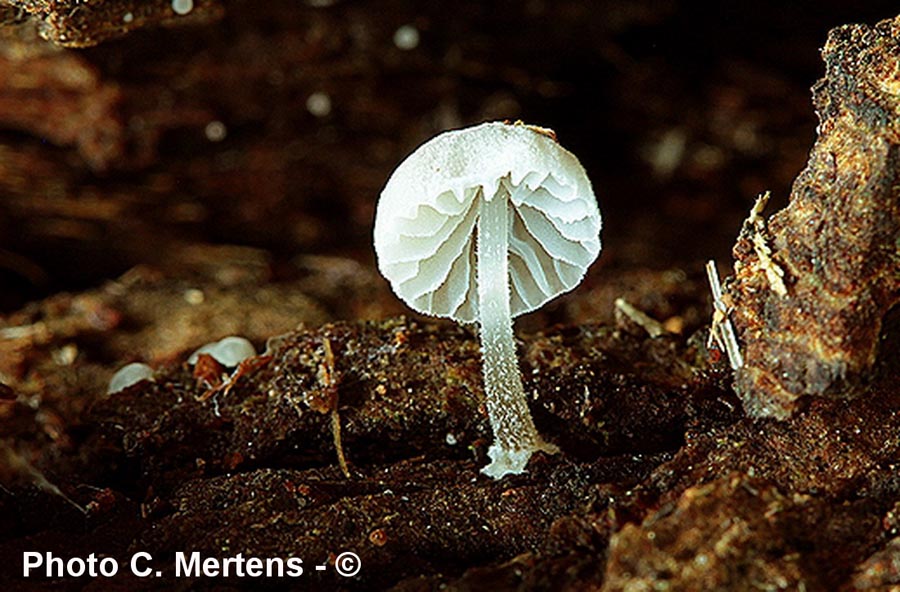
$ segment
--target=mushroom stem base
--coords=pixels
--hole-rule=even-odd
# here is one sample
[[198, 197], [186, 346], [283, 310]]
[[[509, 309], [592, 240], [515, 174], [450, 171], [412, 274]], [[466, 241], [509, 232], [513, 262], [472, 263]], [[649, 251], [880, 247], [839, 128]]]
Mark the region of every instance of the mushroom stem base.
[[507, 474], [518, 474], [523, 473], [532, 455], [538, 451], [548, 454], [555, 454], [559, 452], [559, 448], [555, 445], [544, 441], [538, 435], [538, 441], [527, 449], [506, 449], [496, 442], [489, 447], [488, 455], [492, 462], [481, 469], [482, 473], [498, 480]]
[[532, 454], [537, 451], [552, 453], [558, 452], [558, 448], [543, 441], [537, 431], [529, 411], [516, 355], [510, 304], [510, 285], [508, 263], [509, 231], [509, 195], [504, 183], [500, 183], [496, 194], [489, 199], [482, 199], [478, 223], [477, 264], [481, 348], [483, 356], [483, 373], [487, 409], [495, 440], [488, 452], [492, 462], [481, 471], [494, 478], [499, 478], [506, 474], [523, 472]]

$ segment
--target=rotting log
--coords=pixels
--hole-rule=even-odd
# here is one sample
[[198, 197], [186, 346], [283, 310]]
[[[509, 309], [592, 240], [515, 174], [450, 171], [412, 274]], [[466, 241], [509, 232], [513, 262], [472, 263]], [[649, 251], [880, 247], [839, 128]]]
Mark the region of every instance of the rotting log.
[[746, 364], [736, 374], [736, 387], [748, 413], [755, 416], [788, 417], [803, 396], [853, 397], [875, 362], [884, 316], [900, 299], [900, 17], [871, 26], [849, 25], [832, 30], [823, 51], [827, 74], [813, 88], [814, 102], [820, 121], [817, 140], [804, 170], [795, 181], [788, 206], [771, 217], [766, 225], [752, 221], [745, 225], [734, 248], [735, 276], [728, 290], [733, 302], [733, 317]]

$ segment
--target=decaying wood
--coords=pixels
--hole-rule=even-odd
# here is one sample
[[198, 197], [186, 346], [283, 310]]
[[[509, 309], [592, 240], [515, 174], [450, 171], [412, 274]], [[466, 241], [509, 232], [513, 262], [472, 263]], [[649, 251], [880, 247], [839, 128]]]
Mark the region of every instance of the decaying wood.
[[[764, 223], [759, 203], [737, 245], [738, 276], [715, 300], [720, 328], [731, 317], [754, 370], [738, 380], [749, 409], [795, 406], [770, 385], [824, 384], [794, 369], [783, 377], [772, 366], [804, 363], [815, 379], [818, 365], [860, 359], [857, 399], [817, 397], [782, 421], [747, 416], [732, 388], [732, 371], [706, 343], [710, 297], [696, 258], [714, 256], [708, 235], [679, 245], [680, 268], [663, 270], [659, 257], [680, 235], [666, 234], [691, 215], [721, 228], [729, 183], [799, 170], [808, 143], [789, 114], [799, 100], [779, 76], [723, 58], [724, 70], [739, 72], [699, 107], [660, 93], [651, 67], [630, 58], [594, 27], [627, 29], [635, 17], [661, 24], [660, 2], [580, 2], [511, 4], [498, 20], [478, 2], [461, 3], [459, 22], [420, 3], [395, 3], [422, 32], [422, 53], [402, 51], [390, 39], [402, 18], [353, 3], [228, 2], [223, 22], [208, 27], [148, 28], [92, 49], [64, 50], [37, 37], [35, 23], [51, 5], [72, 40], [74, 18], [95, 18], [77, 40], [100, 39], [104, 13], [128, 2], [34, 2], [12, 30], [0, 27], [0, 164], [0, 268], [35, 252], [64, 262], [72, 244], [163, 266], [136, 268], [116, 280], [53, 295], [0, 319], [0, 566], [20, 566], [23, 549], [78, 556], [94, 551], [123, 562], [113, 580], [30, 581], [34, 589], [259, 588], [260, 584], [297, 589], [498, 590], [890, 589], [899, 579], [900, 338], [898, 314], [885, 312], [896, 295], [896, 241], [896, 193], [896, 125], [895, 22], [837, 29], [825, 50], [829, 74], [816, 92], [823, 132], [788, 209]], [[636, 199], [632, 217], [610, 208], [610, 219], [640, 230], [631, 236], [610, 224], [605, 257], [580, 289], [547, 311], [518, 321], [519, 358], [536, 423], [562, 454], [536, 457], [526, 473], [496, 481], [479, 474], [491, 437], [484, 409], [477, 337], [464, 327], [397, 316], [405, 311], [367, 259], [372, 202], [391, 165], [434, 128], [551, 103], [556, 91], [578, 100], [598, 83], [573, 65], [568, 89], [553, 85], [558, 64], [528, 31], [562, 52], [584, 25], [591, 39], [568, 54], [614, 59], [621, 88], [609, 113], [631, 113], [630, 132], [661, 138], [650, 164], [671, 183], [655, 202]], [[216, 556], [302, 557], [307, 572], [299, 581], [175, 579], [171, 558], [178, 551]], [[217, 363], [191, 368], [184, 360], [197, 345], [234, 333], [246, 336], [266, 354], [247, 359], [229, 377]], [[107, 396], [109, 376], [134, 359], [152, 364], [154, 378]], [[153, 552], [163, 576], [138, 580], [124, 567], [133, 551]], [[616, 175], [602, 182], [608, 148], [593, 145], [603, 206], [615, 203]], [[341, 579], [332, 571], [334, 556], [346, 549], [364, 559], [359, 577]], [[305, 99], [319, 90], [332, 98], [334, 111], [324, 118], [308, 112]], [[273, 235], [285, 250], [204, 244], [212, 240], [255, 244]], [[0, 590], [21, 587], [20, 571], [0, 568]], [[743, 150], [765, 154], [751, 166], [722, 164]], [[625, 170], [619, 191], [637, 198], [641, 181]], [[863, 354], [882, 322], [874, 367]], [[678, 79], [669, 60], [654, 67]], [[861, 310], [874, 322], [854, 330]], [[766, 346], [783, 355], [780, 362], [762, 355]], [[353, 251], [353, 258], [337, 256], [334, 245]], [[590, 137], [595, 120], [577, 121]], [[481, 35], [458, 35], [475, 22]], [[647, 131], [646, 110], [660, 128]], [[737, 225], [747, 206], [731, 211]]]
[[80, 0], [0, 0], [0, 13], [6, 20], [17, 20], [30, 19], [36, 26], [42, 38], [63, 47], [89, 47], [143, 28], [158, 26], [175, 26], [207, 22], [221, 17], [223, 13], [222, 0], [193, 0], [186, 15], [175, 12], [172, 0], [105, 0], [101, 2], [87, 2]]
[[746, 225], [734, 249], [735, 279], [728, 289], [734, 304], [734, 319], [746, 364], [737, 372], [737, 389], [749, 414], [786, 418], [803, 395], [852, 397], [876, 360], [884, 316], [900, 299], [900, 18], [873, 26], [849, 25], [831, 31], [823, 51], [827, 72], [814, 88], [814, 102], [820, 119], [819, 135], [806, 168], [795, 181], [789, 205], [769, 219], [769, 246], [761, 245], [759, 224]]

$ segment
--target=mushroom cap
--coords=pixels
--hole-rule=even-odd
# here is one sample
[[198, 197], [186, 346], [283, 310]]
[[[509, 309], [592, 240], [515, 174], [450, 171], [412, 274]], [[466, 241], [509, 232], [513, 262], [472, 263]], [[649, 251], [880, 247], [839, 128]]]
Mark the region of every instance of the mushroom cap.
[[145, 363], [130, 363], [116, 371], [111, 378], [107, 391], [107, 395], [117, 393], [139, 382], [152, 379], [154, 375], [153, 369]]
[[513, 317], [535, 310], [551, 299], [576, 287], [600, 251], [601, 216], [588, 177], [576, 157], [560, 146], [551, 130], [526, 125], [490, 122], [468, 128], [446, 132], [424, 143], [399, 165], [386, 184], [377, 207], [373, 237], [380, 271], [390, 282], [395, 293], [412, 308], [421, 313], [451, 318], [462, 323], [478, 320], [478, 292], [476, 284], [476, 226], [481, 200], [501, 196], [510, 202], [509, 243], [510, 304]]
[[236, 367], [245, 359], [255, 356], [256, 352], [254, 347], [250, 341], [243, 337], [237, 336], [227, 336], [218, 341], [205, 344], [192, 353], [188, 360], [189, 365], [193, 365], [197, 363], [200, 354], [208, 354], [225, 367]]

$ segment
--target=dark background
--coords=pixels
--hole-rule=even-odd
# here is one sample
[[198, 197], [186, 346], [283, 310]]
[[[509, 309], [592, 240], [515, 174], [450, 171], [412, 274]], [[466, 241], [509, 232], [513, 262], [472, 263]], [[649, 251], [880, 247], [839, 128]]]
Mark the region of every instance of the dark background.
[[[211, 243], [255, 246], [269, 251], [273, 282], [296, 274], [290, 262], [298, 254], [336, 254], [372, 265], [371, 224], [377, 195], [390, 172], [415, 146], [439, 131], [492, 119], [518, 119], [555, 129], [562, 144], [579, 156], [592, 178], [604, 218], [604, 251], [591, 276], [624, 267], [699, 267], [708, 257], [726, 261], [741, 221], [758, 193], [771, 189], [774, 207], [785, 203], [793, 177], [802, 169], [816, 126], [808, 89], [823, 72], [818, 52], [830, 27], [851, 22], [873, 22], [891, 15], [895, 2], [604, 2], [333, 2], [321, 7], [299, 2], [227, 2], [223, 19], [140, 30], [90, 49], [54, 51], [42, 40], [21, 41], [19, 34], [3, 37], [0, 84], [0, 312], [56, 292], [95, 286], [141, 262], [175, 273], [187, 246]], [[394, 31], [407, 24], [420, 31], [419, 46], [405, 51], [393, 44]], [[305, 106], [316, 91], [330, 96], [331, 112], [317, 118]], [[213, 120], [225, 124], [226, 138], [212, 142], [204, 132]], [[15, 77], [25, 72], [32, 82], [22, 85]]]

